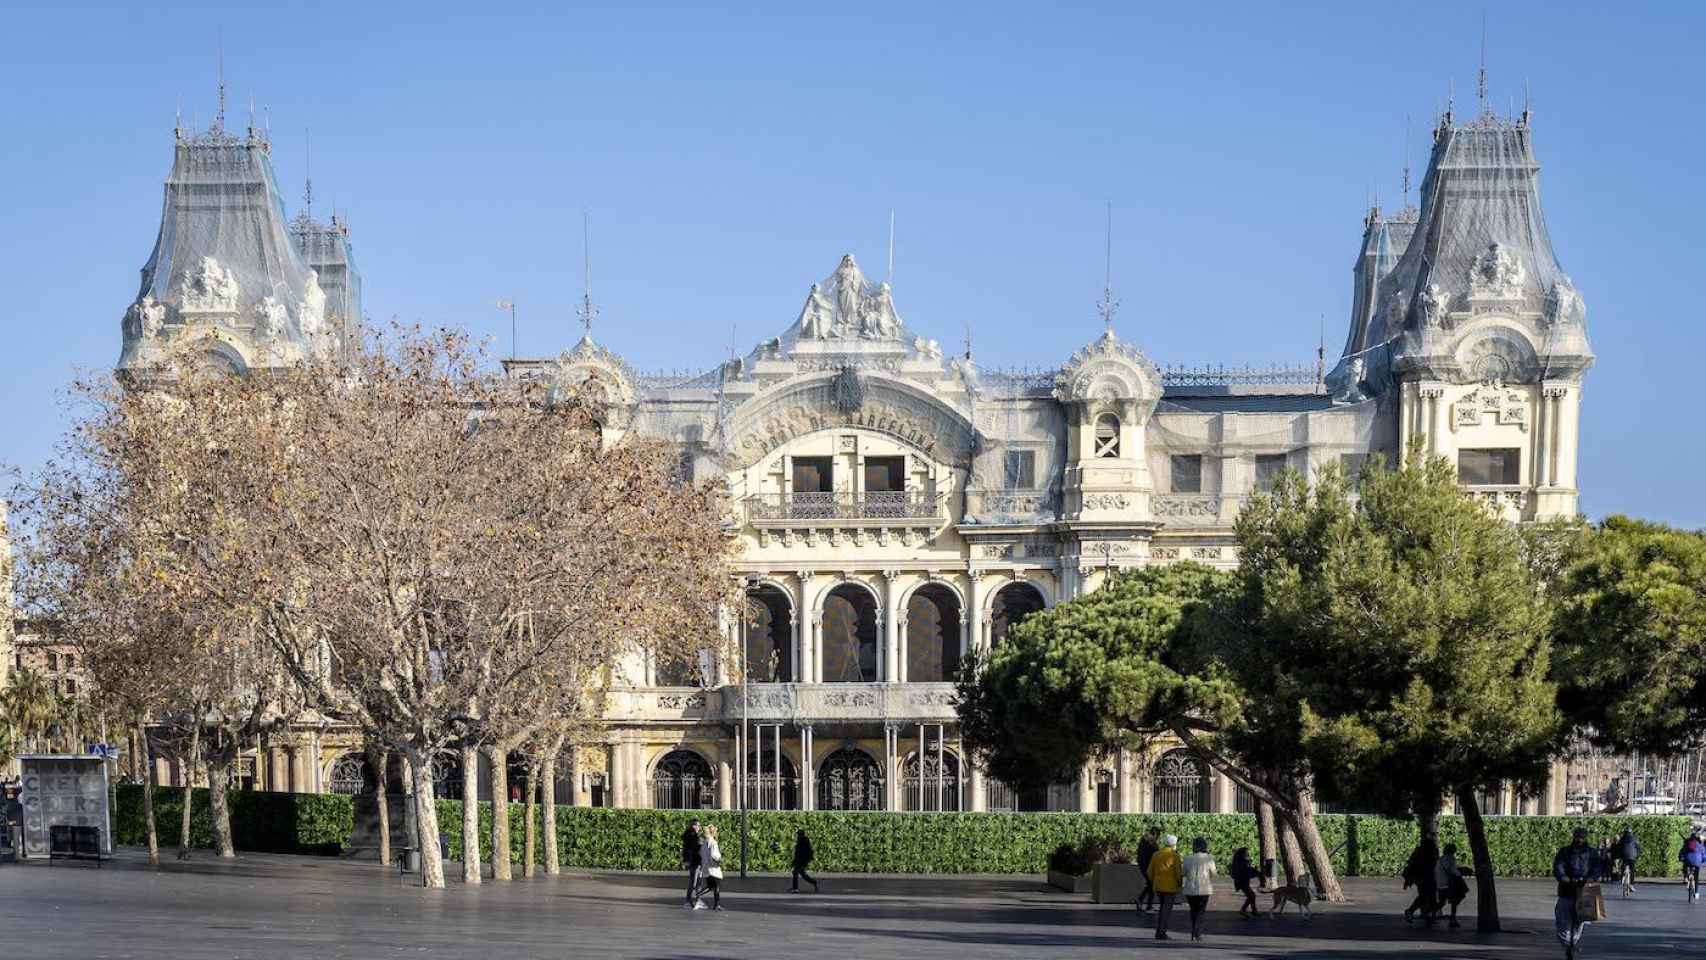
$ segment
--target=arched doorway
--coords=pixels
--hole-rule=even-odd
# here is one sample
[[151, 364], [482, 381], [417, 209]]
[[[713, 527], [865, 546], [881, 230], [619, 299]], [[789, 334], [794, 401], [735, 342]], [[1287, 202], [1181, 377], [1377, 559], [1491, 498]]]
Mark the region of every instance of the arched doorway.
[[910, 682], [939, 682], [952, 679], [957, 672], [960, 658], [962, 629], [959, 598], [946, 585], [931, 583], [920, 588], [908, 599], [906, 629], [907, 669], [906, 680]]
[[704, 809], [715, 805], [715, 780], [710, 764], [697, 753], [689, 750], [675, 750], [665, 755], [656, 765], [653, 776], [653, 807], [660, 809]]
[[820, 766], [818, 780], [818, 810], [884, 810], [884, 780], [878, 763], [868, 754], [854, 747], [844, 747], [829, 755]]
[[823, 605], [821, 644], [823, 682], [872, 682], [878, 680], [878, 609], [875, 597], [870, 591], [854, 584], [843, 584], [831, 590]]
[[909, 811], [958, 811], [962, 809], [960, 794], [960, 761], [954, 753], [944, 750], [938, 756], [938, 751], [927, 747], [922, 753], [914, 752], [904, 761], [902, 769], [902, 808]]
[[749, 613], [751, 617], [746, 634], [746, 662], [750, 679], [755, 682], [791, 682], [795, 679], [793, 665], [793, 615], [791, 601], [786, 593], [774, 585], [763, 584], [750, 591]]
[[339, 756], [333, 765], [329, 783], [329, 792], [353, 796], [372, 794], [375, 790], [376, 779], [371, 766], [364, 755], [352, 752]]
[[1200, 761], [1185, 750], [1173, 750], [1161, 756], [1153, 769], [1153, 813], [1189, 813], [1208, 812], [1210, 804], [1210, 778], [1206, 769]]
[[1004, 641], [1009, 631], [1031, 615], [1045, 609], [1045, 601], [1040, 591], [1032, 584], [1021, 582], [1012, 582], [1005, 585], [995, 594], [991, 606], [991, 645], [998, 645]]
[[765, 749], [748, 752], [745, 776], [745, 786], [748, 809], [790, 810], [799, 808], [797, 768], [786, 754], [778, 757], [774, 750]]

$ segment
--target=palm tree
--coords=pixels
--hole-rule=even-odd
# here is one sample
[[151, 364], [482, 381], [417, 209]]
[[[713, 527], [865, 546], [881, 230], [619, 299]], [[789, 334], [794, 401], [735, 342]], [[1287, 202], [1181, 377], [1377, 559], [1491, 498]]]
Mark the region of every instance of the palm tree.
[[25, 749], [40, 749], [40, 739], [48, 735], [58, 720], [61, 711], [59, 699], [45, 676], [37, 670], [21, 668], [14, 673], [6, 690], [0, 694], [0, 714], [4, 715], [15, 737], [22, 742]]

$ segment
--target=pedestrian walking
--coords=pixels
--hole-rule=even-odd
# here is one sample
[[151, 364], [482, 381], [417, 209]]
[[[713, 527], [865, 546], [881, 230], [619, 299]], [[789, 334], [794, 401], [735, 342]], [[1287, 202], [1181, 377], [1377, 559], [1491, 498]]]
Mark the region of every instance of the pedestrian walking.
[[1158, 913], [1156, 929], [1156, 940], [1170, 939], [1168, 932], [1171, 913], [1183, 882], [1183, 864], [1176, 848], [1178, 841], [1177, 836], [1167, 835], [1161, 839], [1159, 848], [1151, 859], [1146, 875], [1150, 886], [1158, 898]]
[[1695, 830], [1684, 843], [1679, 853], [1686, 895], [1689, 902], [1696, 902], [1699, 894], [1698, 887], [1701, 866], [1706, 865], [1706, 842], [1702, 841], [1699, 831]]
[[1588, 844], [1588, 832], [1581, 827], [1573, 831], [1571, 844], [1563, 847], [1555, 854], [1552, 873], [1557, 884], [1557, 897], [1554, 910], [1555, 929], [1560, 940], [1564, 944], [1566, 960], [1573, 960], [1589, 920], [1581, 915], [1580, 904], [1583, 888], [1600, 874], [1601, 866], [1598, 853]]
[[687, 884], [685, 907], [691, 909], [695, 908], [699, 898], [701, 855], [701, 845], [700, 822], [695, 817], [681, 836], [681, 862], [687, 873]]
[[1148, 870], [1151, 862], [1158, 849], [1159, 828], [1150, 827], [1142, 835], [1136, 853], [1136, 864], [1144, 881], [1144, 888], [1139, 894], [1135, 907], [1140, 912], [1144, 912], [1154, 907], [1156, 896], [1154, 886], [1148, 879]]
[[711, 893], [713, 900], [712, 910], [719, 911], [723, 909], [720, 904], [720, 890], [723, 877], [721, 853], [718, 841], [718, 829], [716, 825], [711, 824], [704, 826], [704, 839], [701, 845], [701, 868], [704, 878], [705, 892]]
[[1600, 843], [1598, 852], [1599, 878], [1602, 882], [1609, 882], [1615, 879], [1615, 872], [1617, 860], [1615, 853], [1614, 839], [1610, 837], [1603, 837]]
[[792, 869], [791, 892], [799, 893], [799, 880], [804, 879], [811, 883], [814, 893], [819, 891], [819, 882], [806, 871], [814, 857], [813, 849], [805, 830], [797, 830], [792, 859]]
[[1636, 893], [1634, 884], [1636, 867], [1641, 851], [1640, 845], [1632, 829], [1626, 827], [1618, 841], [1619, 873], [1622, 885], [1622, 897], [1627, 898]]
[[1259, 914], [1255, 891], [1251, 885], [1251, 880], [1257, 877], [1258, 873], [1251, 861], [1248, 849], [1241, 846], [1235, 850], [1227, 873], [1234, 884], [1235, 891], [1243, 895], [1244, 900], [1239, 909], [1239, 914], [1249, 920], [1255, 920]]
[[1181, 891], [1188, 903], [1192, 941], [1202, 941], [1202, 923], [1208, 902], [1213, 893], [1212, 879], [1216, 872], [1215, 861], [1208, 851], [1209, 845], [1206, 837], [1198, 836], [1192, 840], [1192, 853], [1183, 859]]
[[1465, 870], [1456, 863], [1457, 848], [1455, 844], [1446, 844], [1435, 868], [1435, 884], [1439, 899], [1437, 910], [1449, 906], [1449, 927], [1455, 929], [1461, 927], [1457, 917], [1458, 909], [1470, 890], [1464, 877], [1473, 874], [1473, 870]]
[[1410, 923], [1416, 914], [1420, 913], [1426, 925], [1431, 926], [1434, 922], [1438, 905], [1435, 872], [1438, 857], [1434, 845], [1424, 839], [1415, 847], [1403, 871], [1404, 890], [1413, 886], [1417, 888], [1416, 896], [1403, 912], [1406, 923]]

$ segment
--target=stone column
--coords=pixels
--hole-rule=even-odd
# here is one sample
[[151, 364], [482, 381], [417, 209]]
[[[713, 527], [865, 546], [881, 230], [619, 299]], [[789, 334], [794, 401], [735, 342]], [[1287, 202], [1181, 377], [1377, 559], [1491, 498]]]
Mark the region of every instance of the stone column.
[[886, 682], [898, 682], [900, 676], [899, 667], [899, 657], [900, 645], [899, 633], [902, 617], [899, 606], [899, 569], [883, 569], [882, 574], [886, 581], [884, 631], [884, 655], [882, 679]]
[[272, 746], [268, 751], [267, 789], [274, 791], [289, 791], [288, 758], [284, 750]]
[[962, 632], [961, 654], [962, 658], [973, 648], [982, 649], [984, 639], [982, 635], [982, 607], [980, 586], [984, 575], [982, 570], [973, 569], [968, 571], [967, 608], [964, 612], [964, 620], [966, 627]]
[[1129, 753], [1120, 749], [1115, 760], [1115, 781], [1117, 785], [1116, 798], [1116, 810], [1121, 813], [1129, 813], [1136, 812], [1133, 801], [1135, 792]]
[[730, 757], [730, 749], [726, 741], [719, 752], [717, 773], [718, 781], [718, 808], [724, 810], [735, 809], [735, 797], [733, 783], [735, 776], [734, 766]]
[[891, 724], [885, 724], [884, 775], [884, 810], [897, 811], [899, 794], [898, 779], [898, 741], [900, 734], [899, 728]]
[[809, 811], [815, 809], [815, 734], [812, 726], [808, 724], [799, 727], [801, 764], [800, 771], [800, 809]]
[[1094, 767], [1089, 764], [1080, 768], [1077, 780], [1078, 808], [1079, 812], [1095, 812], [1097, 808], [1096, 795], [1096, 772]]
[[795, 645], [794, 678], [796, 682], [814, 682], [810, 673], [812, 637], [812, 624], [816, 622], [811, 599], [811, 572], [802, 570], [795, 573], [798, 584], [798, 599], [794, 617]]
[[1235, 811], [1236, 804], [1234, 783], [1223, 774], [1218, 771], [1213, 771], [1211, 785], [1211, 812], [1220, 813], [1231, 813]]
[[1427, 442], [1426, 447], [1429, 456], [1439, 455], [1439, 446], [1440, 432], [1438, 423], [1440, 402], [1444, 394], [1443, 386], [1429, 385], [1419, 388], [1425, 407]]

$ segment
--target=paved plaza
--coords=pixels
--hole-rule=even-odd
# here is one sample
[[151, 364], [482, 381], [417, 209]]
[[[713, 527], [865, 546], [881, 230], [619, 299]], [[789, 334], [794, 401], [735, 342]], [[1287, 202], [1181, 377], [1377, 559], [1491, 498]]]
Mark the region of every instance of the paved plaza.
[[[1176, 912], [1176, 940], [1157, 944], [1129, 907], [1094, 905], [1025, 877], [825, 876], [822, 895], [789, 895], [784, 877], [730, 878], [723, 913], [681, 910], [681, 885], [673, 874], [583, 873], [469, 888], [453, 880], [446, 890], [425, 891], [401, 881], [395, 869], [339, 860], [252, 855], [224, 864], [202, 852], [195, 861], [150, 870], [138, 851], [126, 850], [106, 866], [36, 863], [0, 866], [0, 957], [33, 958], [392, 958], [775, 958], [831, 960], [862, 958], [1107, 957], [1177, 953], [1204, 958], [1310, 957], [1343, 960], [1380, 957], [1495, 958], [1561, 957], [1550, 927], [1550, 884], [1509, 880], [1500, 887], [1507, 927], [1523, 931], [1485, 938], [1466, 930], [1407, 928], [1397, 915], [1405, 900], [1395, 881], [1351, 879], [1349, 905], [1321, 905], [1314, 919], [1240, 920], [1229, 892], [1212, 902], [1206, 943], [1188, 942], [1184, 909]], [[1611, 903], [1612, 920], [1591, 928], [1584, 958], [1706, 957], [1706, 902], [1690, 908], [1675, 883], [1642, 885], [1638, 899]]]

